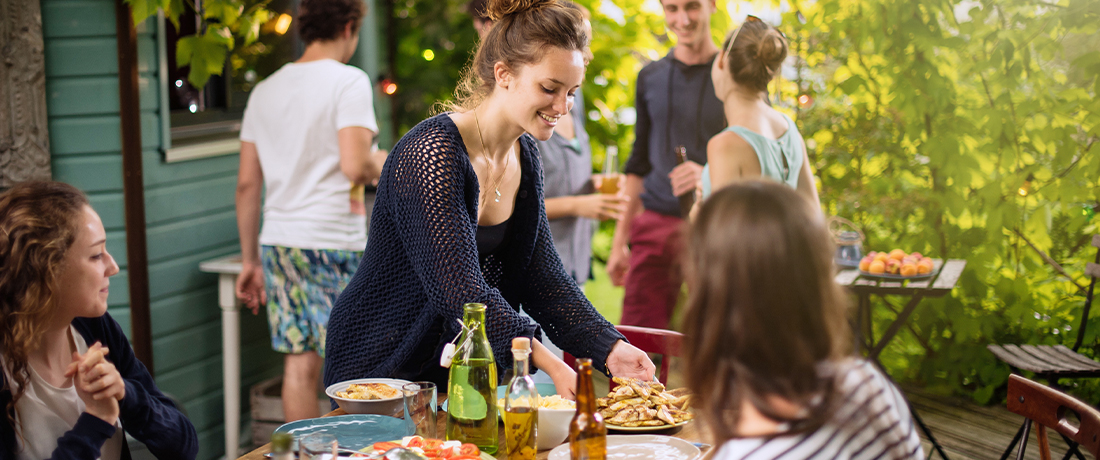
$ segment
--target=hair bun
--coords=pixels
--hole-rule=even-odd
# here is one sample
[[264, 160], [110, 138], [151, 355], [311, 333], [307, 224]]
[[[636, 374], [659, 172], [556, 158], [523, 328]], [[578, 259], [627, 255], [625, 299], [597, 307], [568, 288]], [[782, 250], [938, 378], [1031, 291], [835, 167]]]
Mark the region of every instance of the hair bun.
[[757, 52], [757, 59], [768, 68], [773, 67], [780, 63], [787, 56], [787, 46], [784, 38], [776, 29], [770, 28], [764, 34], [758, 45]]
[[490, 20], [497, 21], [508, 15], [520, 13], [528, 10], [541, 8], [556, 3], [558, 0], [489, 0], [486, 10], [486, 15]]

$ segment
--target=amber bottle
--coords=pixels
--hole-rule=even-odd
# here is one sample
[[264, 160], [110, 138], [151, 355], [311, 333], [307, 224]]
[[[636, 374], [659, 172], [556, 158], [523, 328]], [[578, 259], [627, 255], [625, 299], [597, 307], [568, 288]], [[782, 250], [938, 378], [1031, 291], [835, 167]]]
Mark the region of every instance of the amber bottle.
[[569, 441], [572, 460], [606, 460], [607, 430], [602, 417], [596, 410], [596, 400], [592, 378], [592, 359], [582, 358], [577, 360], [576, 413], [570, 424], [569, 433]]

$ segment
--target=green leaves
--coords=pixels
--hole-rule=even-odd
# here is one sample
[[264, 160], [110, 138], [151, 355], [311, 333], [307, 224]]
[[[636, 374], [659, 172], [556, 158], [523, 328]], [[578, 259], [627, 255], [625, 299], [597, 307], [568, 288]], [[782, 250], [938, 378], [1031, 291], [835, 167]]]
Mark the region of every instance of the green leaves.
[[[248, 47], [258, 39], [263, 24], [272, 19], [272, 12], [263, 7], [268, 1], [260, 0], [204, 0], [201, 13], [204, 23], [200, 32], [189, 36], [181, 37], [177, 43], [177, 66], [189, 66], [188, 81], [196, 88], [204, 87], [211, 75], [222, 75], [228, 53], [234, 49], [238, 38]], [[157, 14], [158, 10], [163, 11], [166, 19], [179, 31], [179, 17], [191, 6], [185, 5], [184, 0], [125, 0], [131, 8], [134, 24], [138, 24]]]
[[210, 27], [204, 34], [181, 37], [177, 43], [176, 57], [178, 67], [190, 66], [188, 80], [197, 87], [203, 87], [212, 75], [221, 75], [225, 65], [227, 53], [233, 46], [233, 40], [226, 27]]
[[[957, 23], [953, 18], [965, 2], [881, 2], [874, 0], [795, 1], [783, 21], [796, 29], [788, 32], [800, 77], [795, 85], [816, 95], [813, 107], [798, 111], [797, 121], [804, 136], [815, 141], [810, 153], [819, 166], [823, 207], [859, 223], [868, 236], [867, 251], [900, 247], [969, 261], [961, 281], [951, 298], [925, 302], [912, 324], [920, 339], [905, 331], [882, 355], [893, 375], [967, 395], [983, 403], [1002, 397], [1006, 368], [983, 349], [987, 343], [1066, 343], [1066, 326], [1077, 327], [1081, 311], [1078, 290], [1044, 261], [1040, 250], [1073, 273], [1095, 254], [1081, 249], [1080, 237], [1099, 232], [1098, 219], [1087, 220], [1100, 195], [1100, 157], [1092, 146], [1100, 141], [1100, 33], [1100, 2], [1085, 0], [984, 0]], [[893, 315], [880, 308], [875, 329], [882, 328]], [[1100, 384], [1079, 389], [1092, 400], [1100, 395]], [[808, 19], [804, 25], [795, 16], [800, 13]]]

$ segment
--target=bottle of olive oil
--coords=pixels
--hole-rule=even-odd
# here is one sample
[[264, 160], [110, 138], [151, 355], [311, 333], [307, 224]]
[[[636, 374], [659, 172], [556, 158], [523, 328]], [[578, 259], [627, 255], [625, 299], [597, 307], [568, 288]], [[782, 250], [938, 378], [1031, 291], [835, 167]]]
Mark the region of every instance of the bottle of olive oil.
[[486, 305], [478, 303], [469, 303], [464, 305], [464, 334], [450, 367], [448, 390], [448, 410], [446, 424], [446, 438], [476, 445], [481, 451], [492, 455], [497, 452], [498, 432], [498, 414], [495, 395], [497, 380], [497, 370], [492, 350], [486, 334], [485, 319]]
[[537, 414], [539, 396], [533, 381], [529, 374], [528, 358], [531, 352], [531, 339], [524, 337], [517, 337], [512, 340], [512, 351], [514, 359], [514, 376], [507, 388], [503, 421], [505, 425], [505, 441], [507, 460], [534, 460], [536, 455]]
[[570, 424], [569, 431], [569, 439], [571, 460], [606, 460], [607, 430], [602, 417], [596, 410], [596, 399], [592, 379], [592, 361], [588, 358], [577, 358], [576, 413]]

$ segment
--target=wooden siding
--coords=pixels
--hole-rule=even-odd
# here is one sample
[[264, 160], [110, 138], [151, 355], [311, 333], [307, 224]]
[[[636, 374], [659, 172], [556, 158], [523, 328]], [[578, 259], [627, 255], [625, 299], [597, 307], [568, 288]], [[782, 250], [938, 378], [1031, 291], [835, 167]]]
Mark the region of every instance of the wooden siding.
[[[139, 65], [143, 151], [154, 362], [159, 387], [180, 399], [201, 438], [199, 460], [215, 459], [223, 455], [222, 371], [220, 310], [217, 305], [217, 276], [198, 272], [199, 261], [239, 251], [233, 202], [237, 162], [236, 155], [172, 164], [162, 162], [155, 26], [150, 22], [139, 27]], [[130, 326], [122, 187], [114, 2], [110, 0], [42, 0], [47, 86], [47, 98], [54, 179], [76, 185], [86, 192], [108, 230], [108, 249], [123, 269], [112, 281], [108, 312], [128, 331]], [[249, 413], [247, 390], [253, 384], [281, 372], [281, 357], [271, 351], [265, 316], [242, 313], [242, 409], [245, 420]]]

